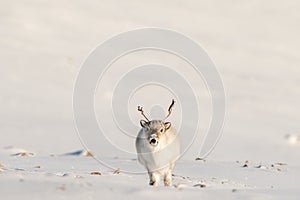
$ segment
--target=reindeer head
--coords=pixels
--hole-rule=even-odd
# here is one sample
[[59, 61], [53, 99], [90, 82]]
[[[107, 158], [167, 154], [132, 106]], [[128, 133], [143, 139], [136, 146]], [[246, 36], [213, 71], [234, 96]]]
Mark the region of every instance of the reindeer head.
[[140, 111], [142, 115], [146, 120], [142, 120], [141, 119], [140, 124], [144, 130], [145, 135], [150, 144], [154, 146], [157, 146], [159, 142], [160, 137], [164, 135], [169, 128], [171, 127], [171, 123], [169, 122], [165, 122], [165, 121], [170, 115], [175, 102], [173, 99], [172, 102], [168, 110], [168, 115], [162, 120], [152, 120], [150, 121], [145, 115], [142, 107], [138, 106], [138, 111]]

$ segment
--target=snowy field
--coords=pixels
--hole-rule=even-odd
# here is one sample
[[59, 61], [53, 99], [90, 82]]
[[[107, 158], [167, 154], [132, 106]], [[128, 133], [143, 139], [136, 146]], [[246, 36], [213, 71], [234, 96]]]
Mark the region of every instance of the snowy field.
[[[150, 199], [300, 199], [300, 89], [300, 39], [300, 4], [298, 0], [278, 1], [236, 1], [232, 0], [220, 1], [114, 1], [88, 1], [78, 0], [72, 1], [0, 0], [0, 50], [1, 54], [0, 83], [0, 199], [7, 199]], [[178, 162], [173, 171], [173, 187], [149, 187], [147, 174], [124, 173], [123, 168], [138, 172], [142, 168], [134, 156], [127, 157], [113, 151], [99, 141], [99, 150], [110, 153], [100, 159], [104, 162], [113, 164], [116, 169], [111, 169], [102, 165], [85, 152], [76, 132], [73, 120], [72, 101], [73, 86], [82, 63], [97, 45], [114, 35], [126, 31], [145, 27], [160, 27], [178, 31], [192, 38], [203, 46], [216, 64], [224, 83], [226, 94], [226, 119], [222, 137], [213, 152], [204, 160], [195, 160], [198, 156], [202, 135]], [[130, 55], [114, 65], [115, 69], [125, 65], [129, 67], [149, 61], [164, 62], [180, 70], [183, 64], [180, 60], [158, 52], [146, 52]], [[204, 133], [209, 123], [209, 100], [202, 81], [192, 80], [198, 85], [201, 113], [199, 132]], [[137, 134], [141, 117], [135, 109], [135, 103], [149, 105], [147, 94], [141, 93], [134, 102], [129, 111], [137, 129], [133, 135]], [[134, 149], [134, 140], [130, 143], [117, 141], [124, 148]], [[95, 109], [100, 117], [105, 107], [99, 103]], [[113, 71], [106, 79], [114, 80], [120, 75]], [[95, 96], [98, 99], [110, 93], [102, 94], [99, 87]], [[188, 71], [183, 71], [188, 76], [193, 74]], [[174, 121], [178, 111], [175, 106]]]

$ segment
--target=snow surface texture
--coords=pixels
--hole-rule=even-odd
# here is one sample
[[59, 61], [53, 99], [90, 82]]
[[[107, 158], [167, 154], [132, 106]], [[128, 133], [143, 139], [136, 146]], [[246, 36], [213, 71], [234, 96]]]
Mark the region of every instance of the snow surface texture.
[[[300, 193], [300, 122], [300, 77], [299, 41], [300, 29], [300, 1], [215, 1], [138, 1], [33, 1], [15, 1], [1, 0], [0, 5], [0, 44], [1, 57], [0, 80], [0, 116], [1, 120], [0, 133], [0, 199], [7, 199], [81, 199], [85, 198], [94, 199], [124, 199], [125, 195], [129, 199], [169, 199], [198, 198], [209, 199], [299, 199]], [[162, 187], [153, 188], [147, 185], [148, 181], [146, 174], [128, 174], [108, 169], [89, 157], [87, 152], [74, 150], [83, 149], [74, 129], [72, 110], [72, 93], [75, 80], [81, 64], [91, 51], [98, 44], [115, 34], [142, 27], [159, 27], [173, 29], [188, 35], [203, 46], [216, 63], [224, 82], [227, 98], [226, 107], [227, 111], [225, 125], [222, 138], [213, 152], [205, 161], [195, 161], [200, 148], [197, 141], [174, 168], [174, 186], [169, 188]], [[102, 159], [113, 164], [121, 170], [123, 166], [130, 166], [133, 170], [141, 168], [135, 157], [127, 158], [117, 155]], [[138, 64], [147, 62], [152, 55], [140, 53], [127, 58], [115, 66]], [[203, 113], [210, 113], [205, 103], [207, 100], [204, 93], [200, 106]], [[209, 120], [204, 115], [202, 131]], [[140, 118], [137, 112], [134, 118], [137, 125]], [[97, 112], [101, 112], [101, 105], [96, 105]], [[200, 83], [198, 89], [205, 88]], [[144, 99], [142, 94], [138, 103]]]

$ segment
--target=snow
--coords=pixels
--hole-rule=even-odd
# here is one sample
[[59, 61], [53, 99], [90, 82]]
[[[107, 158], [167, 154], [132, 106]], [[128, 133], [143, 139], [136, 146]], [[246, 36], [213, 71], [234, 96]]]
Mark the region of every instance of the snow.
[[[131, 199], [138, 198], [175, 199], [203, 197], [208, 198], [238, 199], [243, 198], [279, 199], [283, 198], [294, 199], [300, 194], [298, 186], [299, 182], [299, 166], [294, 166], [274, 164], [266, 169], [261, 169], [256, 167], [255, 163], [250, 163], [247, 168], [242, 167], [243, 162], [236, 162], [230, 161], [226, 162], [214, 161], [179, 161], [175, 169], [173, 177], [174, 187], [169, 187], [159, 186], [154, 188], [147, 185], [147, 178], [145, 174], [131, 174], [125, 173], [113, 174], [114, 170], [103, 169], [96, 160], [90, 157], [78, 156], [45, 156], [15, 159], [9, 156], [2, 156], [1, 158], [4, 164], [1, 174], [1, 185], [0, 192], [3, 197], [13, 197], [17, 199], [22, 198], [24, 199], [39, 198], [51, 199], [56, 198], [72, 198], [79, 199], [84, 197], [86, 198], [95, 199], [99, 197], [109, 199], [111, 198], [120, 199], [125, 197]], [[114, 159], [122, 169], [122, 163], [129, 162], [133, 169], [137, 166], [137, 160]], [[101, 175], [92, 175], [91, 172], [100, 172]]]
[[[62, 199], [69, 198], [76, 199], [89, 198], [121, 199], [125, 197], [129, 199], [169, 199], [197, 198], [210, 199], [298, 199], [300, 186], [299, 136], [300, 132], [300, 89], [300, 60], [298, 55], [300, 43], [297, 39], [300, 34], [300, 2], [295, 0], [281, 1], [206, 1], [137, 1], [79, 0], [71, 1], [1, 0], [0, 5], [0, 50], [1, 54], [0, 81], [0, 197], [4, 199]], [[127, 174], [121, 169], [142, 170], [135, 157], [124, 157], [98, 142], [101, 149], [115, 156], [101, 157], [102, 161], [113, 165], [114, 169], [107, 168], [95, 160], [84, 150], [74, 127], [72, 108], [72, 95], [74, 83], [81, 64], [93, 49], [100, 43], [118, 33], [142, 27], [160, 27], [175, 30], [187, 35], [202, 45], [215, 62], [222, 77], [226, 91], [226, 119], [222, 138], [212, 153], [205, 161], [196, 160], [203, 137], [201, 133], [198, 139], [178, 162], [174, 171], [174, 187], [159, 186], [155, 188], [148, 186], [147, 174]], [[168, 64], [179, 71], [185, 64], [177, 58], [157, 52], [138, 52], [123, 58], [113, 65], [111, 69], [117, 69], [124, 65], [128, 67], [118, 71], [108, 71], [109, 76], [102, 81], [114, 81], [130, 67], [151, 61]], [[182, 75], [191, 79], [191, 83], [198, 86], [201, 114], [199, 132], [204, 133], [208, 126], [211, 112], [209, 95], [202, 80], [198, 80], [190, 70], [183, 70]], [[144, 93], [140, 91], [134, 99], [130, 99], [130, 116], [138, 131], [139, 115], [135, 110], [136, 104], [143, 104], [149, 112], [152, 99], [146, 99]], [[178, 116], [180, 104], [176, 104], [172, 118], [175, 128], [180, 122]], [[135, 149], [129, 144], [121, 140], [115, 142], [127, 150]], [[102, 104], [98, 104], [95, 111], [101, 116]], [[102, 94], [100, 86], [95, 94], [97, 100]], [[111, 90], [103, 95], [108, 100], [112, 95]], [[121, 170], [120, 174], [112, 174], [117, 168]], [[90, 172], [101, 172], [101, 175], [91, 175]], [[162, 103], [167, 105], [170, 99], [165, 99]], [[114, 128], [107, 125], [106, 129]]]

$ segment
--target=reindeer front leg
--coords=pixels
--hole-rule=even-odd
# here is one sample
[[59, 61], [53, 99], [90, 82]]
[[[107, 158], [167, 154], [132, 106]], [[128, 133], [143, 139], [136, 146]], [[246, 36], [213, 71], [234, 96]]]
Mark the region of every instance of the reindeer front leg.
[[167, 186], [171, 186], [172, 184], [172, 175], [171, 170], [168, 170], [166, 174], [164, 176], [164, 185]]
[[174, 163], [171, 163], [164, 176], [164, 185], [167, 186], [171, 186], [172, 184], [172, 170], [174, 167]]
[[153, 186], [157, 186], [159, 181], [160, 176], [159, 175], [157, 172], [149, 172], [149, 176], [150, 180], [149, 185]]

